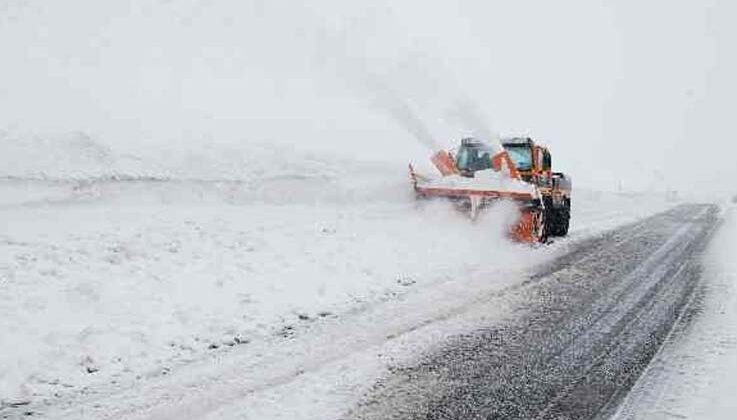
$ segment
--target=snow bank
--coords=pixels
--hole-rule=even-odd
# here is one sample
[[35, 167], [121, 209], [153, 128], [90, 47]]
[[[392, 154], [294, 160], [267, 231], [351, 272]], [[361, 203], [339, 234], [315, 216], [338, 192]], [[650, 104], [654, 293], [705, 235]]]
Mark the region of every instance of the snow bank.
[[416, 210], [405, 168], [312, 155], [274, 145], [252, 145], [235, 150], [211, 150], [198, 154], [172, 154], [168, 159], [123, 155], [79, 134], [66, 139], [18, 141], [5, 137], [0, 209], [0, 280], [6, 292], [0, 298], [0, 341], [14, 344], [0, 355], [0, 399], [4, 402], [44, 398], [98, 384], [141, 380], [226, 347], [241, 345], [267, 335], [286, 334], [302, 322], [343, 313], [358, 305], [389, 298], [412, 287], [430, 284], [452, 276], [464, 276], [489, 262], [513, 259], [515, 246], [507, 243], [502, 228], [491, 218], [474, 226], [442, 202]]
[[332, 180], [342, 177], [348, 173], [361, 173], [366, 167], [376, 171], [375, 164], [350, 160], [322, 151], [318, 153], [307, 151], [289, 143], [251, 140], [220, 142], [213, 141], [182, 145], [173, 144], [168, 146], [111, 144], [83, 132], [49, 135], [4, 132], [0, 130], [0, 178], [64, 181], [125, 180], [174, 180], [231, 181], [260, 183], [265, 181], [291, 178], [304, 179]]
[[[514, 245], [507, 244], [500, 228], [471, 225], [448, 207], [438, 205], [415, 211], [411, 202], [358, 206], [250, 204], [252, 205], [137, 203], [135, 189], [116, 201], [16, 207], [0, 210], [6, 223], [0, 236], [2, 281], [7, 293], [0, 297], [2, 342], [15, 344], [1, 355], [2, 395], [28, 398], [68, 387], [80, 387], [102, 379], [113, 381], [156, 373], [208, 351], [278, 333], [307, 320], [344, 312], [354, 305], [387, 298], [412, 286], [425, 285], [452, 276], [463, 276], [488, 264], [509, 264], [515, 258]], [[150, 194], [145, 184], [139, 186], [142, 194]]]

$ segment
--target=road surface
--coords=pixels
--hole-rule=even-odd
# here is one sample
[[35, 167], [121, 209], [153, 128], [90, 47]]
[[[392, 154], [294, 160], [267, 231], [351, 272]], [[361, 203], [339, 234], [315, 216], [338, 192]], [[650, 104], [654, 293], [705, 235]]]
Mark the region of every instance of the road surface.
[[716, 224], [716, 208], [704, 205], [684, 205], [581, 244], [574, 251], [538, 272], [521, 286], [497, 298], [517, 302], [516, 316], [452, 339], [439, 350], [423, 357], [417, 363], [396, 368], [390, 376], [381, 380], [345, 418], [356, 419], [580, 419], [609, 417], [676, 324], [688, 320], [681, 315], [694, 303], [699, 292], [700, 256]]

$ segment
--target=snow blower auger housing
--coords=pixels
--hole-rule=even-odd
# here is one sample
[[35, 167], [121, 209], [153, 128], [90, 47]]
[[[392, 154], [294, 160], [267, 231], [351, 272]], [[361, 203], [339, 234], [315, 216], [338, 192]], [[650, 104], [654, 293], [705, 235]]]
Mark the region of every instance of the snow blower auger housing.
[[441, 150], [432, 156], [431, 160], [442, 176], [435, 177], [418, 174], [410, 163], [410, 175], [418, 200], [440, 197], [452, 200], [460, 210], [467, 211], [473, 220], [481, 210], [497, 200], [508, 200], [516, 203], [519, 210], [519, 218], [512, 228], [510, 234], [516, 240], [529, 243], [546, 242], [549, 236], [565, 236], [568, 231], [570, 218], [571, 182], [564, 174], [552, 171], [552, 160], [548, 149], [536, 144], [531, 138], [511, 138], [486, 142], [471, 138], [465, 138], [457, 149], [450, 151]]

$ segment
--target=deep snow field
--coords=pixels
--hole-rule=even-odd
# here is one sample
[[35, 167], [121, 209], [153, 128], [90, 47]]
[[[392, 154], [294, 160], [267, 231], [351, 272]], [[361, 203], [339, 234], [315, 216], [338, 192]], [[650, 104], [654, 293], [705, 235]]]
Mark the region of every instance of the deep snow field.
[[532, 247], [509, 242], [503, 233], [510, 213], [506, 205], [493, 209], [474, 224], [443, 203], [418, 205], [412, 198], [405, 165], [366, 162], [302, 152], [276, 145], [249, 146], [247, 150], [212, 149], [195, 154], [163, 153], [156, 167], [141, 157], [118, 154], [79, 134], [55, 143], [21, 143], [6, 140], [0, 185], [0, 314], [0, 342], [5, 344], [0, 356], [0, 399], [3, 405], [47, 401], [105, 386], [125, 386], [183, 369], [189, 363], [297, 333], [301, 327], [324, 318], [340, 318], [357, 309], [444, 284], [466, 294], [465, 278], [503, 285], [519, 277], [518, 273], [553, 257], [569, 243], [659, 211], [671, 205], [660, 196], [574, 190], [572, 235], [547, 246]]

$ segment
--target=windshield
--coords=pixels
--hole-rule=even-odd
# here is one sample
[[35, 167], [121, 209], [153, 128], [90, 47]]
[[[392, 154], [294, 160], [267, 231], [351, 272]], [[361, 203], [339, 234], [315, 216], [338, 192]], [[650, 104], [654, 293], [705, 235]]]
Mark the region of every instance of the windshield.
[[462, 146], [458, 151], [456, 164], [459, 170], [466, 172], [473, 172], [481, 170], [490, 169], [492, 165], [491, 159], [492, 155], [492, 151], [490, 147], [485, 145], [474, 145], [472, 146]]
[[528, 170], [532, 169], [532, 156], [531, 149], [526, 146], [507, 146], [506, 149], [510, 157], [518, 170]]

